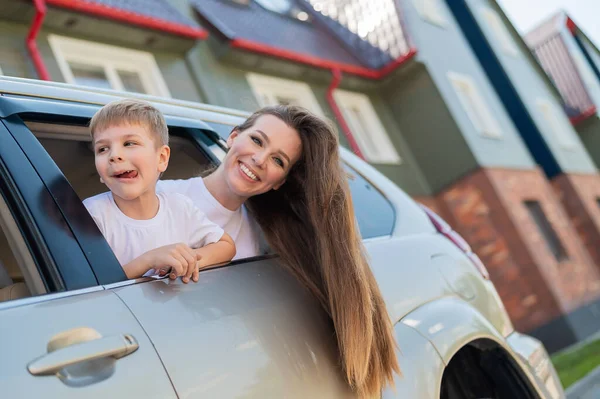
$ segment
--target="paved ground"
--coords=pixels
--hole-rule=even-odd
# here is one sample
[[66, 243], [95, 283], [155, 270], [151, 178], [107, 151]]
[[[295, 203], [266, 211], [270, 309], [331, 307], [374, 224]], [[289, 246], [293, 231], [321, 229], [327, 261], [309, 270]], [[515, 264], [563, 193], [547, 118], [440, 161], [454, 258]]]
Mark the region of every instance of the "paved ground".
[[[596, 399], [600, 398], [600, 381], [599, 381], [589, 389], [584, 395], [580, 396], [576, 399]], [[568, 398], [571, 399], [571, 397]]]
[[600, 367], [597, 368], [591, 372], [585, 377], [569, 388], [566, 392], [567, 399], [600, 399]]

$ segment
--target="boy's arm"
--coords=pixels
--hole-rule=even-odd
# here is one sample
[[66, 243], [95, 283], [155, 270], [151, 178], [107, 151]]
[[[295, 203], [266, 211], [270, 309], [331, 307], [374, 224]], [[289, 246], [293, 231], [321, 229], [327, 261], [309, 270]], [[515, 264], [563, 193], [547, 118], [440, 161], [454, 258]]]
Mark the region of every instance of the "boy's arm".
[[171, 275], [174, 277], [186, 275], [192, 271], [197, 270], [196, 263], [197, 259], [193, 249], [183, 243], [178, 243], [164, 246], [149, 251], [141, 255], [122, 267], [128, 279], [138, 278], [144, 275], [148, 271], [152, 269], [164, 268], [166, 270], [171, 269]]

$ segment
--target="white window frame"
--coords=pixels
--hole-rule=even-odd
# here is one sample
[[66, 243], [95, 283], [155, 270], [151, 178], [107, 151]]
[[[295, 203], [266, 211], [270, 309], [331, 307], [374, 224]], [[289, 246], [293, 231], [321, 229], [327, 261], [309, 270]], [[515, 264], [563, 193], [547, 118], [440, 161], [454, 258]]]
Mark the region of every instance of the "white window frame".
[[110, 86], [115, 90], [126, 91], [118, 75], [117, 70], [137, 73], [147, 94], [165, 97], [171, 97], [170, 93], [154, 57], [151, 53], [67, 37], [52, 35], [47, 36], [62, 75], [67, 83], [76, 84], [69, 62], [103, 68]]
[[446, 14], [442, 10], [442, 5], [440, 0], [413, 0], [413, 4], [419, 15], [423, 20], [434, 25], [444, 28], [446, 27], [448, 22]]
[[570, 121], [561, 107], [556, 106], [553, 102], [546, 98], [537, 98], [536, 104], [545, 124], [561, 147], [571, 150], [575, 149], [577, 146], [574, 129]]
[[272, 0], [256, 0], [257, 3], [264, 8], [277, 13], [286, 15], [292, 9], [293, 5], [290, 0], [282, 0], [273, 2]]
[[306, 108], [320, 116], [325, 116], [313, 92], [308, 84], [302, 82], [253, 73], [248, 73], [246, 77], [252, 91], [257, 101], [261, 107], [279, 104], [276, 97], [283, 97], [292, 99], [296, 104]]
[[[468, 116], [472, 124], [479, 134], [485, 137], [498, 139], [502, 138], [502, 131], [499, 124], [493, 115], [487, 103], [481, 95], [477, 86], [473, 79], [469, 76], [450, 71], [447, 75], [450, 82], [464, 110]], [[462, 89], [466, 89], [467, 93], [466, 95]], [[466, 98], [467, 94], [470, 98]]]
[[[339, 106], [357, 144], [368, 162], [378, 164], [400, 164], [402, 161], [381, 122], [368, 96], [364, 94], [342, 90], [335, 90], [333, 93], [334, 99]], [[363, 123], [356, 121], [354, 116], [347, 110], [351, 107], [360, 111]], [[364, 131], [363, 124], [369, 127], [368, 132]]]
[[481, 14], [489, 29], [492, 31], [497, 43], [501, 48], [504, 53], [515, 58], [519, 55], [519, 50], [513, 37], [497, 12], [489, 7], [485, 6], [481, 8]]

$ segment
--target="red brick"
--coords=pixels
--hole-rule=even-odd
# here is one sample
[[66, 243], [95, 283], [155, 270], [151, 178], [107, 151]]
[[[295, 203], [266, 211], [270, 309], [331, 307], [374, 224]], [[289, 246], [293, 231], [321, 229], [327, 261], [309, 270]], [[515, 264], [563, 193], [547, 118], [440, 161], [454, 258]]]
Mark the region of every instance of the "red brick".
[[589, 255], [591, 256], [591, 260], [600, 271], [600, 205], [598, 201], [600, 200], [600, 175], [596, 174], [591, 175], [573, 174], [563, 174], [553, 179], [552, 185], [559, 198]]
[[[491, 277], [517, 329], [527, 332], [600, 296], [600, 270], [595, 267], [549, 182], [540, 170], [480, 169], [460, 180], [444, 191], [437, 195], [435, 203], [443, 216], [471, 245], [487, 266]], [[551, 252], [524, 204], [526, 200], [538, 201], [565, 249], [568, 259], [558, 262]]]

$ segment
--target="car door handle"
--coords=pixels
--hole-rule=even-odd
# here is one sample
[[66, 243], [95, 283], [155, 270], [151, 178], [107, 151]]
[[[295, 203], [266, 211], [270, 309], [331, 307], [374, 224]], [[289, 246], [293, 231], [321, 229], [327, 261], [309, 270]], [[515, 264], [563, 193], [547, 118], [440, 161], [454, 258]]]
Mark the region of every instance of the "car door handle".
[[29, 363], [28, 370], [32, 375], [50, 375], [55, 374], [63, 368], [79, 363], [107, 357], [120, 358], [130, 354], [137, 350], [139, 346], [136, 340], [133, 336], [127, 334], [119, 335], [100, 338], [68, 346], [47, 354]]

